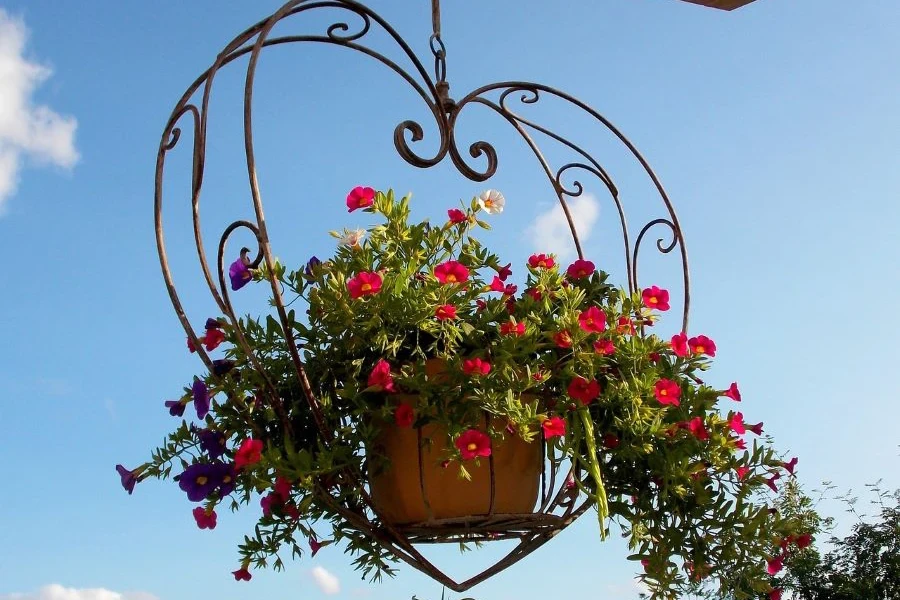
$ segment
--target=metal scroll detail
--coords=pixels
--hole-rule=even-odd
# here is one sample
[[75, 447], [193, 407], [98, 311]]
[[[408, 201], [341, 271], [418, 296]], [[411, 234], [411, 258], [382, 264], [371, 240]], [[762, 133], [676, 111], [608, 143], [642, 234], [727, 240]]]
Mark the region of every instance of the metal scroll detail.
[[[275, 263], [258, 184], [253, 139], [253, 92], [256, 69], [264, 47], [311, 42], [349, 48], [379, 61], [405, 81], [419, 96], [432, 115], [440, 145], [433, 156], [423, 156], [415, 151], [416, 143], [424, 139], [426, 129], [419, 123], [408, 119], [395, 126], [394, 141], [398, 153], [410, 166], [429, 168], [448, 158], [463, 175], [474, 181], [488, 181], [498, 169], [498, 155], [493, 145], [483, 140], [474, 141], [462, 152], [454, 129], [459, 115], [472, 103], [490, 109], [515, 129], [536, 157], [564, 211], [580, 259], [585, 256], [566, 200], [583, 194], [582, 178], [593, 178], [612, 200], [621, 225], [628, 290], [634, 292], [638, 288], [638, 259], [645, 236], [654, 228], [662, 227], [666, 237], [656, 239], [657, 251], [667, 254], [679, 250], [683, 277], [683, 330], [687, 328], [690, 294], [687, 256], [683, 236], [673, 206], [654, 172], [630, 141], [599, 113], [570, 95], [542, 84], [515, 81], [496, 83], [478, 88], [455, 102], [450, 97], [446, 74], [446, 53], [437, 21], [430, 45], [436, 62], [432, 78], [409, 46], [385, 20], [355, 0], [291, 0], [270, 17], [245, 30], [220, 52], [213, 64], [190, 85], [177, 104], [164, 129], [157, 156], [154, 217], [158, 252], [165, 284], [177, 316], [208, 370], [213, 365], [184, 311], [168, 261], [162, 220], [164, 169], [167, 156], [185, 138], [183, 127], [192, 133], [192, 172], [190, 193], [194, 241], [202, 273], [214, 301], [235, 328], [237, 340], [265, 383], [263, 393], [272, 403], [287, 432], [291, 426], [275, 386], [252, 351], [240, 326], [229, 296], [224, 269], [227, 245], [234, 230], [247, 229], [256, 240], [254, 267], [264, 263], [271, 274]], [[358, 475], [348, 474], [344, 485], [358, 486], [367, 505], [363, 510], [343, 505], [322, 485], [321, 494], [346, 520], [402, 560], [456, 592], [462, 592], [511, 565], [540, 547], [590, 508], [590, 502], [578, 498], [570, 481], [581, 473], [560, 471], [562, 462], [546, 456], [549, 466], [543, 474], [539, 510], [533, 514], [511, 515], [491, 514], [485, 517], [393, 527], [381, 521]], [[229, 225], [220, 236], [214, 270], [207, 257], [201, 232], [200, 203], [205, 164], [208, 108], [218, 70], [246, 55], [247, 59], [243, 119], [247, 171], [255, 221], [238, 220]], [[516, 99], [524, 108], [546, 97], [557, 99], [592, 117], [616, 137], [642, 166], [662, 200], [664, 214], [642, 226], [632, 244], [623, 201], [609, 172], [582, 147], [510, 109]], [[519, 542], [505, 558], [466, 581], [456, 582], [431, 563], [416, 549], [415, 544], [451, 541], [486, 541], [497, 539], [513, 539]], [[299, 356], [281, 289], [274, 277], [270, 282], [274, 304], [301, 387], [324, 443], [331, 443], [332, 435]], [[302, 23], [307, 12], [337, 11], [343, 16], [319, 33], [269, 36], [276, 24]], [[385, 33], [398, 49], [397, 61], [364, 44], [373, 29]], [[535, 140], [548, 140], [571, 153], [572, 161], [552, 167]]]

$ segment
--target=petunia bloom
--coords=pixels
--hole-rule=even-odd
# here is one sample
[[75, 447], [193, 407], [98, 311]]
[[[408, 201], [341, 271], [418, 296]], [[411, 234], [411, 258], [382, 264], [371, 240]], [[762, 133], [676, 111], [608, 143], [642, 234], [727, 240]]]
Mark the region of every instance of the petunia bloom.
[[642, 291], [642, 300], [644, 305], [649, 308], [662, 311], [666, 311], [670, 309], [669, 300], [669, 292], [654, 285]]
[[202, 341], [207, 351], [212, 351], [225, 341], [225, 334], [219, 329], [208, 329], [207, 332]]
[[727, 390], [722, 395], [736, 401], [741, 402], [741, 394], [739, 390], [736, 382], [733, 382]]
[[526, 328], [524, 322], [513, 323], [512, 321], [501, 323], [500, 328], [500, 333], [503, 335], [508, 335], [519, 336], [524, 335]]
[[743, 480], [750, 471], [750, 468], [745, 466], [740, 466], [735, 468], [739, 480]]
[[361, 208], [367, 208], [373, 205], [375, 196], [375, 190], [370, 187], [357, 186], [351, 190], [346, 199], [346, 203], [349, 213]]
[[680, 406], [679, 396], [680, 394], [680, 386], [674, 381], [668, 379], [662, 378], [655, 383], [654, 388], [655, 395], [660, 404], [667, 405]]
[[487, 457], [491, 455], [491, 441], [488, 435], [476, 429], [469, 429], [461, 434], [455, 441], [456, 446], [460, 452], [463, 460], [468, 460], [477, 457]]
[[201, 529], [215, 529], [217, 522], [217, 515], [215, 511], [211, 509], [208, 513], [203, 507], [199, 506], [193, 509], [192, 513], [197, 525]]
[[578, 318], [581, 329], [590, 333], [599, 333], [605, 330], [607, 325], [607, 318], [605, 313], [595, 306], [592, 306], [586, 310], [579, 313]]
[[226, 451], [226, 437], [223, 432], [209, 429], [202, 429], [197, 432], [200, 442], [200, 446], [203, 451], [207, 453], [208, 457], [213, 460], [218, 458]]
[[578, 259], [569, 266], [566, 271], [567, 277], [571, 279], [580, 279], [589, 276], [594, 273], [596, 269], [593, 262], [586, 260]]
[[308, 261], [304, 270], [305, 275], [309, 278], [313, 278], [317, 268], [321, 265], [322, 261], [316, 256], [312, 256]]
[[347, 282], [347, 285], [351, 298], [356, 299], [365, 296], [377, 294], [382, 289], [382, 278], [380, 274], [376, 272], [361, 272]]
[[778, 489], [775, 483], [780, 477], [780, 473], [774, 473], [772, 476], [765, 480], [766, 485], [772, 489], [772, 491], [777, 493]]
[[730, 427], [732, 431], [739, 435], [743, 435], [746, 431], [745, 425], [743, 421], [743, 414], [740, 412], [736, 412], [731, 418], [729, 422]]
[[395, 424], [399, 427], [404, 428], [411, 427], [415, 419], [414, 409], [407, 403], [401, 403], [395, 408], [394, 415]]
[[233, 576], [236, 581], [250, 581], [253, 577], [245, 566], [240, 569], [232, 572]]
[[770, 575], [774, 575], [781, 571], [783, 567], [783, 562], [784, 556], [783, 555], [767, 560], [767, 573]]
[[502, 213], [505, 205], [505, 198], [498, 190], [489, 189], [482, 193], [478, 198], [477, 202], [479, 206], [489, 214], [493, 215]]
[[679, 357], [684, 357], [688, 355], [690, 351], [688, 344], [688, 339], [686, 334], [682, 332], [673, 336], [670, 343], [674, 354]]
[[709, 434], [705, 427], [702, 417], [699, 416], [692, 418], [688, 425], [689, 430], [697, 439], [702, 441], [709, 439]]
[[564, 419], [558, 416], [554, 416], [546, 419], [541, 424], [544, 436], [547, 439], [565, 435], [566, 425]]
[[792, 475], [794, 475], [794, 470], [798, 461], [798, 457], [794, 457], [788, 462], [782, 463], [782, 466]]
[[138, 480], [134, 472], [127, 469], [122, 464], [116, 464], [116, 472], [120, 475], [122, 487], [131, 495]]
[[619, 446], [620, 440], [615, 434], [611, 433], [605, 433], [602, 439], [602, 442], [605, 447], [610, 449], [614, 449]]
[[688, 344], [692, 353], [695, 354], [701, 355], [705, 354], [711, 357], [714, 357], [716, 352], [716, 346], [714, 342], [703, 334], [699, 336], [693, 337], [688, 340]]
[[309, 537], [309, 544], [311, 551], [311, 556], [314, 557], [319, 550], [323, 547], [323, 544], [313, 537]]
[[435, 312], [435, 317], [439, 320], [444, 321], [442, 320], [455, 319], [457, 316], [457, 310], [455, 306], [451, 304], [444, 304], [436, 307]]
[[602, 355], [610, 355], [614, 353], [615, 349], [614, 343], [608, 339], [602, 339], [594, 342], [593, 347], [595, 352]]
[[284, 477], [278, 476], [273, 487], [274, 492], [281, 500], [286, 502], [290, 499], [292, 484], [290, 480]]
[[774, 588], [769, 592], [768, 597], [769, 600], [782, 600], [783, 590], [780, 588]]
[[812, 540], [812, 535], [809, 533], [805, 533], [798, 536], [795, 541], [796, 544], [799, 549], [803, 549], [807, 547], [811, 544]]
[[508, 263], [507, 265], [499, 267], [497, 270], [498, 276], [502, 281], [506, 281], [506, 279], [512, 275], [511, 264], [512, 263]]
[[192, 387], [192, 396], [197, 415], [200, 420], [204, 420], [209, 411], [210, 405], [210, 401], [206, 384], [198, 378], [194, 376], [194, 381]]
[[169, 414], [172, 416], [180, 417], [184, 415], [185, 405], [181, 400], [170, 400], [164, 402], [164, 406], [169, 409]]
[[474, 358], [470, 359], [465, 359], [462, 364], [462, 369], [465, 374], [470, 375], [486, 375], [490, 373], [491, 369], [491, 364], [487, 361], [480, 358]]
[[229, 268], [229, 276], [232, 290], [235, 291], [239, 290], [252, 280], [252, 274], [249, 266], [251, 262], [248, 255], [250, 249], [242, 248], [239, 258], [232, 263]]
[[247, 438], [243, 442], [235, 454], [234, 461], [234, 467], [239, 470], [244, 467], [258, 463], [261, 459], [261, 454], [263, 447], [263, 441], [251, 438]]
[[220, 465], [223, 463], [195, 463], [188, 466], [185, 470], [179, 477], [179, 488], [186, 493], [189, 500], [193, 502], [199, 502], [204, 500], [214, 492], [222, 483], [222, 471]]
[[553, 257], [542, 253], [543, 254], [534, 254], [529, 257], [528, 262], [529, 267], [534, 269], [543, 268], [551, 268], [555, 266], [555, 261]]
[[469, 276], [469, 269], [457, 261], [450, 260], [438, 265], [434, 269], [434, 275], [440, 283], [445, 284], [461, 283], [467, 281]]
[[570, 383], [567, 389], [568, 395], [572, 398], [579, 401], [584, 405], [589, 404], [599, 396], [601, 390], [599, 382], [593, 379], [589, 381], [580, 376], [575, 376]]
[[747, 425], [746, 428], [751, 431], [758, 436], [762, 435], [763, 427], [763, 421], [753, 425]]
[[466, 214], [462, 210], [458, 209], [450, 209], [446, 212], [448, 213], [449, 222], [452, 224], [458, 224], [468, 221]]
[[390, 370], [390, 365], [385, 359], [380, 359], [375, 365], [368, 378], [367, 385], [371, 388], [375, 388], [371, 391], [382, 391], [391, 393], [395, 391], [395, 387]]
[[618, 319], [617, 324], [617, 332], [621, 334], [634, 335], [636, 332], [633, 320], [625, 316], [623, 316]]
[[573, 341], [569, 332], [564, 330], [557, 333], [553, 336], [553, 340], [557, 347], [565, 349], [572, 347]]

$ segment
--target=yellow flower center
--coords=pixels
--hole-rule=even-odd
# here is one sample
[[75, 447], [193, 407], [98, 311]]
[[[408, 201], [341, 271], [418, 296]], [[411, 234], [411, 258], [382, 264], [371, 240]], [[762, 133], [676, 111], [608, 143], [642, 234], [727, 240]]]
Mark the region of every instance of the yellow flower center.
[[494, 203], [493, 202], [490, 198], [488, 198], [484, 200], [484, 206], [487, 207], [492, 207]]
[[208, 480], [206, 476], [200, 476], [196, 478], [196, 484], [201, 486], [206, 484]]
[[455, 275], [453, 274], [448, 274], [446, 277], [446, 281], [451, 282], [457, 282], [457, 279]]
[[705, 353], [705, 348], [702, 346], [696, 346], [695, 348], [695, 352], [698, 353]]
[[667, 390], [665, 389], [661, 389], [660, 391], [660, 395], [665, 396], [667, 396]]
[[230, 483], [232, 478], [231, 479], [230, 475], [226, 475], [225, 477], [224, 475], [223, 482], [226, 483]]
[[372, 287], [371, 284], [367, 283], [364, 283], [361, 287], [361, 291], [366, 292], [371, 291]]
[[472, 442], [467, 445], [467, 450], [470, 451], [475, 451], [478, 447], [476, 443]]

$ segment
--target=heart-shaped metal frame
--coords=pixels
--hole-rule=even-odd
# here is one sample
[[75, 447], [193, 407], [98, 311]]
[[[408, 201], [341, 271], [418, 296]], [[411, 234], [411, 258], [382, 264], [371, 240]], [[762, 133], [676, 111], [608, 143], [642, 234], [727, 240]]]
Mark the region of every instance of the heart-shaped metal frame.
[[[395, 127], [394, 144], [400, 156], [411, 165], [427, 169], [449, 157], [461, 174], [474, 181], [487, 181], [496, 172], [498, 160], [494, 146], [482, 140], [469, 145], [469, 156], [486, 161], [482, 169], [465, 162], [455, 135], [456, 120], [465, 107], [474, 103], [492, 110], [519, 133], [544, 171], [566, 217], [580, 259], [584, 255], [566, 199], [583, 194], [581, 181], [562, 182], [576, 172], [595, 178], [608, 193], [618, 213], [624, 244], [628, 291], [638, 290], [638, 256], [642, 241], [650, 229], [660, 225], [668, 230], [668, 242], [657, 238], [656, 248], [664, 254], [679, 249], [683, 279], [683, 328], [686, 332], [690, 296], [687, 256], [681, 230], [670, 200], [652, 169], [628, 139], [598, 112], [566, 93], [541, 84], [513, 81], [485, 85], [453, 102], [446, 78], [446, 53], [440, 34], [438, 14], [431, 42], [436, 74], [432, 78], [409, 46], [387, 22], [364, 5], [352, 0], [291, 0], [271, 16], [240, 34], [219, 53], [214, 63], [183, 94], [165, 127], [158, 152], [155, 186], [155, 222], [158, 251], [167, 290], [180, 321], [207, 368], [213, 365], [191, 326], [178, 295], [167, 258], [162, 219], [164, 168], [167, 154], [177, 146], [183, 132], [179, 123], [189, 115], [193, 137], [191, 196], [194, 239], [204, 277], [215, 302], [234, 327], [246, 354], [254, 360], [229, 298], [224, 269], [225, 248], [230, 235], [239, 228], [251, 231], [259, 245], [254, 267], [264, 261], [271, 274], [275, 263], [264, 217], [253, 146], [252, 103], [255, 74], [262, 50], [269, 46], [310, 42], [341, 46], [363, 53], [387, 66], [416, 91], [431, 112], [441, 142], [434, 156], [422, 157], [409, 145], [425, 137], [421, 124], [406, 120]], [[339, 485], [359, 487], [367, 506], [343, 506], [324, 484], [319, 494], [352, 525], [369, 536], [392, 554], [456, 592], [464, 591], [522, 559], [559, 533], [592, 506], [565, 480], [581, 475], [570, 471], [564, 478], [553, 465], [543, 473], [539, 509], [530, 515], [497, 514], [449, 521], [431, 521], [404, 527], [391, 527], [380, 518], [359, 478], [349, 474]], [[216, 271], [211, 270], [202, 241], [200, 221], [200, 194], [204, 175], [208, 109], [215, 75], [221, 68], [248, 54], [243, 117], [248, 177], [256, 221], [234, 221], [219, 237]], [[511, 110], [509, 105], [517, 99], [525, 108], [545, 97], [553, 97], [590, 116], [612, 133], [641, 165], [661, 198], [665, 214], [642, 225], [632, 243], [619, 191], [604, 167], [580, 146]], [[416, 544], [452, 541], [485, 541], [510, 538], [519, 542], [502, 560], [465, 581], [457, 582], [438, 569], [417, 550]], [[275, 305], [303, 391], [325, 443], [330, 443], [332, 434], [306, 376], [293, 336], [281, 290], [275, 278], [270, 280]], [[341, 15], [321, 34], [269, 35], [277, 23], [302, 23], [304, 14], [333, 10]], [[395, 44], [401, 58], [396, 61], [366, 45], [368, 35], [378, 28]], [[574, 160], [553, 168], [537, 145], [537, 137], [548, 140], [571, 154]], [[278, 408], [280, 400], [272, 384], [264, 392]], [[267, 378], [258, 361], [253, 364]]]

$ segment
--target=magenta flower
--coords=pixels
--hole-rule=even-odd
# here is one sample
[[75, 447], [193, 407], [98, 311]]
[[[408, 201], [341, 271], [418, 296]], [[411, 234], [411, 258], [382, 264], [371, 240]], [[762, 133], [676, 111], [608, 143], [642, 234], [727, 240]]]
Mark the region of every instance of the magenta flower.
[[794, 457], [788, 462], [782, 463], [783, 467], [792, 475], [794, 475], [794, 470], [798, 462], [798, 458]]
[[762, 435], [763, 427], [763, 422], [758, 423], [753, 425], [747, 425], [746, 428], [751, 431], [758, 436]]
[[689, 354], [688, 339], [685, 333], [679, 333], [672, 337], [670, 343], [674, 354], [679, 357], [684, 357]]
[[581, 329], [589, 333], [599, 333], [605, 330], [607, 326], [607, 318], [605, 313], [595, 306], [592, 306], [586, 310], [578, 313], [579, 325]]
[[313, 537], [309, 537], [309, 544], [311, 551], [311, 556], [314, 557], [319, 550], [323, 547], [323, 544], [321, 543]]
[[593, 262], [580, 259], [574, 262], [568, 267], [566, 272], [568, 277], [571, 279], [578, 279], [589, 276], [595, 272], [595, 266]]
[[743, 416], [741, 412], [736, 412], [731, 418], [729, 424], [732, 431], [739, 435], [743, 435], [746, 431], [745, 425], [743, 421]]
[[206, 384], [198, 378], [194, 376], [194, 382], [192, 386], [192, 395], [198, 418], [202, 420], [207, 416], [210, 406], [210, 401]]
[[448, 209], [448, 214], [449, 222], [452, 224], [458, 224], [463, 223], [467, 221], [467, 216], [462, 210], [458, 209]]
[[740, 466], [735, 468], [739, 480], [743, 480], [750, 471], [750, 468], [745, 466]]
[[351, 190], [346, 199], [346, 204], [349, 212], [362, 208], [368, 208], [374, 204], [375, 190], [370, 187], [357, 186]]
[[670, 309], [669, 300], [669, 292], [654, 285], [642, 291], [642, 300], [644, 305], [649, 308], [662, 311], [666, 311]]
[[229, 276], [231, 283], [231, 287], [233, 291], [239, 290], [252, 280], [252, 274], [249, 267], [250, 261], [248, 254], [250, 249], [242, 248], [239, 258], [230, 265], [229, 270]]
[[246, 567], [243, 567], [240, 569], [232, 572], [233, 576], [236, 581], [249, 581], [252, 579], [252, 575], [251, 575]]
[[783, 567], [783, 562], [784, 556], [782, 555], [777, 557], [767, 560], [767, 571], [769, 575], [774, 575], [781, 571]]
[[678, 406], [680, 405], [679, 397], [680, 393], [680, 387], [677, 382], [668, 379], [662, 378], [655, 383], [654, 388], [654, 393], [660, 404]]
[[711, 357], [714, 357], [716, 353], [716, 345], [711, 339], [704, 335], [700, 335], [689, 339], [688, 344], [692, 353], [694, 354], [701, 355], [705, 354]]
[[735, 401], [741, 402], [741, 394], [735, 381], [730, 386], [728, 390], [725, 391], [723, 395]]
[[217, 515], [213, 509], [208, 512], [202, 507], [199, 506], [194, 508], [192, 512], [198, 527], [201, 529], [215, 529], [217, 522]]
[[688, 424], [688, 428], [697, 439], [702, 441], [709, 439], [709, 434], [701, 417], [697, 416], [692, 419]]
[[506, 279], [512, 275], [511, 264], [512, 263], [508, 263], [508, 264], [497, 269], [498, 275], [501, 281], [506, 281]]
[[777, 493], [778, 489], [775, 483], [780, 477], [780, 473], [775, 473], [765, 481], [766, 485], [772, 489], [772, 491]]

